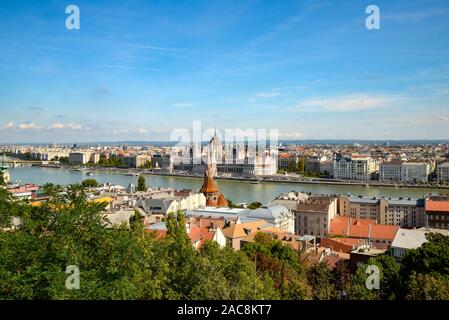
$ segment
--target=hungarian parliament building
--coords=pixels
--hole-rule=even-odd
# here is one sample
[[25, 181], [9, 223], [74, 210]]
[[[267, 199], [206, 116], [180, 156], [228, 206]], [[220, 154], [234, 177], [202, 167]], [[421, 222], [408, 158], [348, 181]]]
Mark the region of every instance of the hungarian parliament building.
[[166, 155], [163, 160], [163, 169], [170, 171], [168, 172], [179, 171], [183, 171], [201, 174], [205, 172], [207, 164], [210, 164], [211, 168], [215, 175], [250, 176], [257, 176], [272, 175], [276, 174], [278, 170], [277, 155], [278, 152], [276, 148], [268, 148], [265, 146], [259, 151], [257, 146], [250, 146], [243, 144], [239, 145], [237, 144], [227, 145], [223, 144], [215, 134], [206, 146], [196, 145], [175, 148], [170, 155]]

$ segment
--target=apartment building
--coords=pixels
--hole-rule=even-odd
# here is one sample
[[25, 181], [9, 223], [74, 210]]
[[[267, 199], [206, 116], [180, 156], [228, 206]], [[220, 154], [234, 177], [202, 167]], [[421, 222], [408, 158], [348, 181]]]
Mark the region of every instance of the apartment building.
[[98, 163], [100, 159], [100, 155], [98, 153], [88, 152], [71, 152], [69, 155], [69, 163], [72, 164], [85, 164], [89, 162], [96, 163]]
[[372, 176], [377, 170], [376, 165], [376, 161], [370, 157], [366, 156], [354, 155], [350, 158], [337, 158], [334, 162], [333, 176], [337, 179], [356, 180], [370, 180]]
[[305, 165], [305, 171], [309, 173], [320, 173], [320, 166], [321, 162], [327, 160], [326, 157], [320, 156], [311, 156], [307, 158]]
[[123, 159], [124, 163], [130, 167], [136, 168], [140, 168], [144, 166], [149, 161], [151, 161], [151, 157], [148, 155], [130, 155], [123, 157]]
[[293, 210], [296, 219], [295, 224], [295, 233], [302, 236], [307, 235], [311, 235], [320, 239], [323, 238], [327, 238], [329, 234], [330, 222], [337, 214], [337, 207], [338, 201], [336, 197], [330, 196], [313, 196], [298, 202], [297, 208]]
[[70, 151], [62, 149], [38, 149], [30, 153], [32, 158], [32, 159], [37, 160], [46, 161], [50, 161], [56, 158], [67, 157], [69, 156], [70, 152]]
[[281, 170], [290, 170], [297, 167], [299, 161], [299, 157], [295, 155], [286, 153], [280, 153], [278, 156], [278, 168]]
[[412, 182], [414, 183], [419, 182], [427, 182], [430, 171], [430, 164], [422, 162], [409, 162], [396, 161], [392, 162], [388, 162], [380, 164], [379, 173], [379, 180], [384, 181]]
[[334, 163], [333, 161], [321, 161], [320, 164], [319, 170], [321, 175], [327, 177], [333, 177]]
[[405, 228], [418, 228], [426, 226], [426, 216], [424, 204], [424, 199], [381, 197], [345, 196], [340, 196], [338, 204], [338, 213], [343, 216], [347, 216], [356, 219], [369, 219], [376, 220], [379, 224], [396, 225]]
[[425, 206], [427, 221], [427, 227], [432, 228], [449, 229], [449, 196], [433, 196], [425, 199]]
[[447, 163], [443, 163], [437, 166], [437, 180], [440, 181], [449, 181], [449, 162], [445, 162]]
[[385, 215], [388, 209], [388, 204], [386, 200], [374, 197], [352, 196], [339, 196], [338, 199], [338, 213], [342, 216], [346, 216], [350, 217], [354, 219], [371, 219], [380, 222], [381, 216]]

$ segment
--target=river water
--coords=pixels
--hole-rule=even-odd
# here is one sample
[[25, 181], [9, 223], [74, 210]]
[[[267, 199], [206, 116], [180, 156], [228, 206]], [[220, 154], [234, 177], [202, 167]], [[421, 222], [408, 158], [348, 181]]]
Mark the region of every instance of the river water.
[[[216, 180], [216, 184], [226, 197], [234, 202], [250, 202], [257, 201], [266, 204], [275, 198], [278, 194], [288, 191], [293, 191], [310, 192], [314, 194], [347, 194], [371, 196], [405, 197], [418, 198], [430, 193], [434, 194], [449, 193], [448, 190], [425, 188], [402, 188], [369, 186], [371, 187], [356, 186], [334, 185], [305, 184], [297, 183], [274, 183], [266, 182], [258, 184], [252, 184], [248, 182], [242, 181]], [[137, 186], [137, 177], [116, 173], [100, 172], [102, 171], [94, 172], [92, 177], [86, 175], [82, 172], [63, 169], [34, 167], [18, 167], [10, 169], [11, 180], [15, 181], [19, 180], [23, 183], [34, 183], [40, 185], [50, 182], [55, 184], [66, 185], [80, 182], [85, 179], [90, 178], [96, 179], [100, 183], [109, 183], [121, 185], [127, 187], [131, 181]], [[153, 187], [169, 187], [179, 189], [186, 189], [200, 190], [202, 183], [202, 179], [190, 177], [182, 177], [151, 175], [146, 176], [147, 185]]]

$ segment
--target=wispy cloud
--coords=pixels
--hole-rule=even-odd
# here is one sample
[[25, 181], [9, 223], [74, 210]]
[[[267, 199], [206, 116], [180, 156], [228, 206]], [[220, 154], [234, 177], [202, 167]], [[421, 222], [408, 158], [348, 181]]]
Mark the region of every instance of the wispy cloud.
[[65, 124], [57, 122], [47, 126], [41, 125], [36, 124], [32, 122], [25, 122], [17, 124], [13, 122], [9, 122], [2, 127], [1, 131], [29, 131], [27, 132], [34, 131], [38, 131], [61, 130], [89, 130], [89, 127], [80, 124], [72, 123]]
[[119, 69], [126, 70], [134, 70], [153, 71], [162, 71], [162, 69], [152, 68], [143, 67], [139, 67], [124, 65], [115, 65], [107, 64], [105, 65], [95, 65], [92, 67], [101, 68]]
[[151, 61], [158, 60], [158, 59], [151, 57], [145, 56], [129, 55], [124, 55], [120, 56], [120, 57], [128, 59], [146, 60], [147, 60]]
[[447, 122], [449, 121], [449, 117], [445, 115], [442, 115], [438, 117], [437, 116], [436, 121], [441, 122]]
[[179, 52], [180, 52], [180, 50], [172, 48], [162, 47], [153, 46], [136, 44], [124, 44], [123, 46], [131, 48], [144, 49], [159, 51]]
[[145, 128], [139, 128], [138, 131], [138, 133], [143, 134], [145, 134], [149, 132], [149, 130]]
[[310, 111], [337, 111], [342, 112], [363, 110], [372, 109], [385, 108], [393, 106], [393, 105], [401, 100], [397, 97], [395, 97], [384, 95], [374, 95], [358, 93], [352, 94], [328, 97], [317, 97], [306, 99], [298, 103], [294, 108], [295, 110]]
[[432, 8], [420, 11], [412, 12], [403, 12], [391, 14], [383, 14], [382, 17], [383, 20], [388, 20], [401, 22], [408, 21], [412, 21], [416, 22], [421, 21], [425, 19], [432, 18], [438, 16], [443, 16], [449, 14], [449, 8]]
[[273, 91], [257, 93], [256, 96], [256, 97], [261, 98], [272, 98], [280, 96], [282, 94], [277, 90], [273, 90]]
[[72, 123], [67, 124], [59, 123], [53, 123], [50, 127], [49, 125], [49, 129], [56, 129], [75, 130], [85, 130], [89, 128], [80, 124]]
[[252, 41], [248, 46], [255, 46], [270, 40], [274, 38], [280, 34], [287, 31], [293, 27], [297, 24], [301, 22], [307, 17], [320, 8], [326, 5], [325, 3], [321, 2], [311, 2], [303, 8], [298, 14], [292, 15], [288, 17], [278, 24], [274, 26], [271, 30], [259, 36]]
[[31, 122], [25, 122], [18, 124], [14, 124], [13, 122], [9, 122], [5, 125], [4, 125], [2, 129], [5, 131], [10, 130], [40, 130], [44, 128], [45, 127], [41, 126], [35, 124]]
[[178, 103], [174, 103], [172, 106], [176, 108], [186, 108], [193, 107], [195, 104], [191, 102], [176, 102]]
[[291, 140], [303, 138], [304, 134], [300, 132], [296, 131], [292, 131], [294, 132], [279, 132], [278, 136], [279, 138], [280, 139]]
[[44, 110], [44, 108], [42, 107], [38, 107], [32, 106], [34, 107], [28, 107], [25, 109], [36, 112], [40, 112]]

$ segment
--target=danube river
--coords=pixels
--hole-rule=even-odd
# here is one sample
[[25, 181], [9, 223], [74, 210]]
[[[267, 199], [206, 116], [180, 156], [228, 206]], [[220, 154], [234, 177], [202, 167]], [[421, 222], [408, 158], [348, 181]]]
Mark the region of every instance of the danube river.
[[[258, 184], [251, 184], [251, 182], [230, 180], [216, 180], [217, 185], [227, 198], [235, 202], [249, 202], [258, 201], [265, 204], [274, 199], [278, 194], [288, 191], [293, 191], [310, 192], [314, 194], [347, 194], [373, 196], [404, 197], [408, 197], [417, 198], [430, 193], [434, 194], [447, 193], [447, 190], [443, 190], [426, 188], [401, 188], [372, 186], [368, 187], [358, 186], [336, 185], [305, 184], [297, 183], [278, 183], [266, 182]], [[108, 183], [117, 184], [127, 187], [131, 181], [137, 186], [137, 177], [116, 173], [109, 173], [100, 171], [93, 172], [93, 176], [87, 176], [82, 172], [63, 169], [35, 167], [18, 167], [9, 169], [12, 181], [20, 180], [21, 183], [32, 183], [43, 185], [48, 182], [64, 185], [78, 183], [85, 179], [90, 178], [96, 179], [100, 183]], [[179, 189], [188, 189], [199, 190], [202, 184], [202, 179], [198, 178], [154, 175], [146, 175], [147, 185], [153, 187], [169, 187]]]

